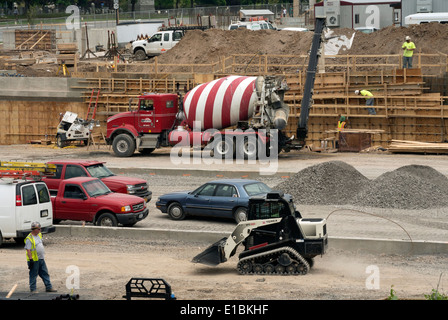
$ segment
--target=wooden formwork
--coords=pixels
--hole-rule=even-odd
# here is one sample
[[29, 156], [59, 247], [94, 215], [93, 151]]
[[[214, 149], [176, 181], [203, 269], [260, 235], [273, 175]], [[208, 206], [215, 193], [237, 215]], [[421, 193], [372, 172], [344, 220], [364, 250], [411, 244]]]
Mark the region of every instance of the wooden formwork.
[[81, 114], [85, 114], [85, 104], [81, 102], [63, 102], [41, 101], [14, 101], [0, 100], [0, 116], [2, 120], [0, 123], [0, 138], [1, 144], [24, 144], [34, 140], [40, 140], [49, 139], [54, 141], [57, 129], [60, 119], [60, 114], [64, 114], [66, 111], [70, 111]]
[[[336, 128], [339, 117], [343, 115], [348, 118], [350, 127], [354, 129], [368, 129], [375, 132], [372, 143], [386, 147], [392, 139], [441, 142], [446, 140], [445, 119], [448, 115], [445, 97], [438, 93], [426, 93], [421, 69], [394, 69], [387, 71], [332, 72], [316, 74], [312, 107], [310, 111], [307, 145], [320, 145], [321, 140], [328, 137], [328, 133]], [[194, 74], [189, 76], [170, 74], [151, 74], [145, 78], [133, 79], [122, 73], [122, 78], [96, 78], [84, 79], [82, 87], [86, 90], [85, 99], [87, 104], [92, 90], [100, 90], [101, 94], [98, 103], [98, 115], [103, 123], [110, 115], [129, 110], [129, 99], [133, 99], [135, 107], [137, 97], [145, 92], [174, 93], [184, 93], [200, 83], [206, 82], [227, 74]], [[304, 70], [291, 74], [285, 74], [290, 89], [285, 96], [285, 101], [290, 107], [290, 118], [285, 132], [288, 136], [295, 135], [300, 112], [301, 102], [306, 76]], [[354, 90], [367, 89], [374, 94], [377, 115], [368, 115], [364, 98], [355, 95]], [[105, 130], [104, 124], [101, 130]]]
[[56, 39], [55, 30], [38, 30], [28, 29], [24, 30], [20, 29], [15, 29], [15, 41], [16, 49], [21, 50], [39, 50], [54, 51], [56, 48]]

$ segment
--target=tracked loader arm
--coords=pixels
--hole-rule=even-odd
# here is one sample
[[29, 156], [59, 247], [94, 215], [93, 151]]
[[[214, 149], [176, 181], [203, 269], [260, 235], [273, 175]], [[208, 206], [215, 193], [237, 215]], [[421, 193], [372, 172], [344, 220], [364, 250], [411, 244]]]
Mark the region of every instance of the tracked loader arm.
[[211, 266], [215, 266], [226, 261], [235, 254], [236, 249], [250, 234], [253, 230], [261, 226], [279, 223], [283, 218], [272, 218], [274, 219], [245, 221], [238, 224], [236, 228], [228, 238], [224, 238], [213, 244], [204, 251], [193, 258], [192, 263], [199, 263]]

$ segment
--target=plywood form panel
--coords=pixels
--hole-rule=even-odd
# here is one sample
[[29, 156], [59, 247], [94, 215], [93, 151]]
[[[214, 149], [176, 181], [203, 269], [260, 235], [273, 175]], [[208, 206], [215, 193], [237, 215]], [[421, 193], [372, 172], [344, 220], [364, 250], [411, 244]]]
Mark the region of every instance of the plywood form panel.
[[1, 126], [0, 139], [0, 144], [20, 144], [27, 143], [32, 140], [44, 139], [46, 134], [49, 139], [54, 139], [56, 132], [56, 128], [59, 123], [59, 114], [67, 111], [71, 111], [77, 113], [85, 114], [85, 107], [84, 103], [74, 102], [31, 101], [0, 101], [0, 112], [4, 120]]

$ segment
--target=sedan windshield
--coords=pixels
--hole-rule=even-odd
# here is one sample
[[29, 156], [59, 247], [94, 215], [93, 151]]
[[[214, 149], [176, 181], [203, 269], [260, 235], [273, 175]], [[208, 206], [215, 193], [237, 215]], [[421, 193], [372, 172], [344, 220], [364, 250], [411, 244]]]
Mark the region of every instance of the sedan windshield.
[[102, 181], [98, 180], [91, 180], [93, 181], [89, 181], [82, 184], [84, 188], [90, 197], [94, 197], [107, 194], [112, 192]]
[[251, 196], [264, 193], [267, 193], [273, 190], [265, 184], [261, 182], [256, 182], [258, 183], [252, 183], [244, 185], [244, 188], [248, 195]]
[[94, 165], [86, 167], [87, 171], [89, 172], [91, 176], [97, 178], [101, 178], [112, 176], [116, 175], [112, 173], [107, 167], [102, 164], [96, 164], [98, 165]]

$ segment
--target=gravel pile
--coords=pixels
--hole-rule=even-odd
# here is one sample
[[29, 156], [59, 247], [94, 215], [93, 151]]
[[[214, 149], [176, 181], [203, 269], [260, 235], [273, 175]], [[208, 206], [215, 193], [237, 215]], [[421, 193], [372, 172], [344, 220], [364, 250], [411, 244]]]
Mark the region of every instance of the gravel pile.
[[367, 184], [370, 180], [363, 175], [353, 167], [342, 161], [330, 161], [308, 167], [300, 171], [283, 182], [273, 188], [291, 194], [297, 203], [309, 205], [323, 205], [346, 204], [350, 198]]
[[355, 205], [384, 208], [403, 209], [425, 209], [443, 207], [448, 206], [448, 179], [436, 170], [428, 166], [408, 165], [383, 174], [368, 184], [353, 197], [350, 202]]
[[390, 172], [385, 173], [373, 180], [369, 180], [353, 167], [341, 161], [333, 161], [311, 166], [302, 170], [278, 185], [274, 187], [292, 195], [297, 203], [308, 205], [337, 205], [348, 204], [356, 206], [398, 209], [427, 209], [444, 207], [448, 206], [448, 178], [436, 170], [428, 166], [412, 165], [404, 166]]

